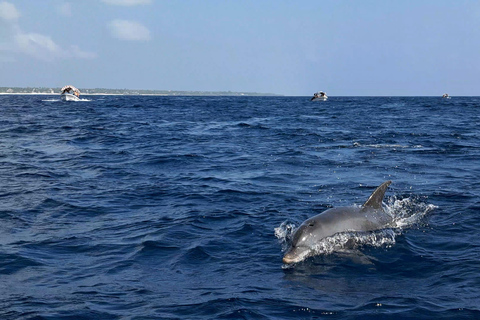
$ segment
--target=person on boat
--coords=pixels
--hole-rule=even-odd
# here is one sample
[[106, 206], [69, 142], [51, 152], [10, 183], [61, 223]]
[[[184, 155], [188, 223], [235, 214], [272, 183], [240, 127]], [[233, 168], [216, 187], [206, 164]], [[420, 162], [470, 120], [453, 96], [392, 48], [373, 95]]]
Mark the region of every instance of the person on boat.
[[67, 93], [71, 93], [71, 89], [72, 91], [71, 87], [67, 87], [63, 89], [61, 93], [62, 94]]

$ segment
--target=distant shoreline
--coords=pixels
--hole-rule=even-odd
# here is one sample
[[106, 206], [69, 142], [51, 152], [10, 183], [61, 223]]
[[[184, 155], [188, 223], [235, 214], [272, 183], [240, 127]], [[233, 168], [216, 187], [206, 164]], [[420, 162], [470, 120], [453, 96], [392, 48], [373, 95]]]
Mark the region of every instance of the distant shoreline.
[[[283, 95], [268, 93], [246, 92], [218, 91], [186, 91], [164, 90], [144, 90], [122, 89], [94, 88], [85, 88], [80, 90], [82, 95], [108, 95], [123, 96], [121, 95], [130, 96], [128, 95], [135, 96], [281, 96]], [[0, 95], [10, 94], [13, 95], [60, 95], [60, 88], [49, 87], [0, 87]]]
[[[83, 93], [80, 95], [84, 96], [99, 95], [109, 95], [128, 96], [140, 95], [157, 96], [169, 96], [169, 94], [127, 94], [107, 93]], [[0, 92], [0, 95], [43, 95], [56, 96], [60, 96], [60, 93], [10, 93]], [[174, 96], [173, 94], [170, 96]]]
[[[129, 93], [125, 94], [119, 93], [81, 93], [81, 96], [99, 96], [103, 95], [108, 96], [171, 96], [175, 96], [179, 97], [184, 96], [232, 96], [239, 97], [243, 96], [248, 97], [260, 97], [275, 96], [279, 97], [284, 95], [274, 94], [250, 94], [246, 93], [244, 94], [240, 94], [205, 93], [204, 94], [200, 93], [171, 94], [155, 93], [150, 94], [144, 93]], [[10, 93], [0, 92], [0, 95], [29, 95], [60, 96], [60, 93]]]

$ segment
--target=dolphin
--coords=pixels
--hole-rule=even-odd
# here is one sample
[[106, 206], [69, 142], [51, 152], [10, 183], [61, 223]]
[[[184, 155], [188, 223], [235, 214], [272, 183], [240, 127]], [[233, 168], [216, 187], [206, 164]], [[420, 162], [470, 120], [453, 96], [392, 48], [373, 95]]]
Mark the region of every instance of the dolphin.
[[294, 233], [290, 247], [283, 257], [283, 263], [290, 264], [300, 262], [313, 253], [315, 245], [323, 239], [342, 232], [357, 232], [379, 230], [388, 227], [391, 223], [393, 219], [389, 214], [385, 213], [382, 207], [382, 203], [386, 190], [392, 181], [386, 181], [378, 187], [361, 207], [341, 207], [329, 209], [315, 216], [304, 221]]

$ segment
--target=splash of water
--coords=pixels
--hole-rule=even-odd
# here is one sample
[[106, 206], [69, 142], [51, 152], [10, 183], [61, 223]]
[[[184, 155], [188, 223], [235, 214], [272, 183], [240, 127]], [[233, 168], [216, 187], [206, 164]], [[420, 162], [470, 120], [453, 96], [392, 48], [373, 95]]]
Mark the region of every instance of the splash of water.
[[[63, 100], [59, 99], [51, 98], [53, 99], [45, 99], [41, 101], [43, 102], [63, 102]], [[92, 101], [91, 99], [81, 98], [77, 101], [70, 101], [73, 102], [88, 102]]]
[[282, 245], [282, 249], [284, 252], [287, 248], [288, 244], [291, 239], [296, 228], [295, 224], [289, 223], [285, 221], [278, 227], [274, 229], [275, 235], [280, 241]]
[[425, 216], [436, 208], [438, 207], [432, 204], [428, 204], [422, 201], [417, 197], [413, 196], [403, 199], [399, 199], [395, 196], [389, 198], [385, 211], [389, 214], [394, 217], [392, 224], [392, 227], [402, 229], [421, 225], [423, 221]]

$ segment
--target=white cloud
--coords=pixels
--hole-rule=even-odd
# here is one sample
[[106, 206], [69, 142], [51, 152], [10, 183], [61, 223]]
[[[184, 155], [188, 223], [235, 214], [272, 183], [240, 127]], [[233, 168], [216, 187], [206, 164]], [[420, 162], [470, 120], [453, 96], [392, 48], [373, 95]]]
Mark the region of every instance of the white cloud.
[[49, 36], [41, 34], [24, 32], [20, 27], [18, 21], [20, 14], [13, 4], [4, 1], [0, 3], [0, 20], [4, 20], [5, 25], [3, 29], [3, 41], [0, 45], [0, 53], [7, 54], [1, 57], [0, 62], [12, 60], [9, 56], [22, 53], [38, 59], [49, 61], [60, 58], [65, 59], [71, 58], [90, 59], [97, 57], [95, 53], [87, 52], [80, 50], [78, 46], [72, 45], [67, 49], [62, 48]]
[[62, 15], [68, 17], [72, 16], [72, 11], [71, 4], [67, 2], [65, 3], [64, 3], [57, 8], [57, 11]]
[[41, 60], [50, 61], [57, 59], [67, 59], [71, 58], [86, 59], [93, 59], [97, 57], [95, 53], [83, 51], [76, 45], [72, 45], [66, 49], [63, 48], [53, 41], [51, 37], [42, 34], [18, 32], [14, 37], [14, 45], [11, 51], [21, 52], [22, 53]]
[[83, 51], [76, 45], [71, 45], [69, 50], [66, 51], [66, 55], [74, 58], [89, 59], [93, 59], [97, 57], [97, 56], [95, 53]]
[[107, 4], [125, 6], [132, 6], [139, 5], [150, 4], [151, 2], [151, 0], [103, 0], [101, 1]]
[[151, 39], [150, 32], [146, 27], [139, 23], [134, 21], [122, 20], [114, 20], [107, 24], [113, 36], [117, 38], [122, 40], [139, 41], [147, 41]]
[[20, 33], [15, 36], [15, 42], [20, 51], [28, 54], [34, 56], [41, 58], [47, 58], [51, 56], [59, 56], [62, 54], [62, 50], [50, 37], [39, 34], [31, 33]]
[[17, 49], [21, 52], [42, 60], [50, 61], [58, 58], [65, 59], [71, 58], [88, 59], [96, 58], [96, 54], [94, 53], [83, 51], [76, 45], [72, 45], [67, 49], [63, 49], [52, 40], [51, 37], [40, 34], [32, 33], [18, 33], [15, 37], [15, 42]]
[[0, 3], [0, 18], [7, 21], [16, 21], [20, 16], [19, 12], [18, 11], [14, 5], [8, 2], [4, 1], [3, 1], [1, 2]]

